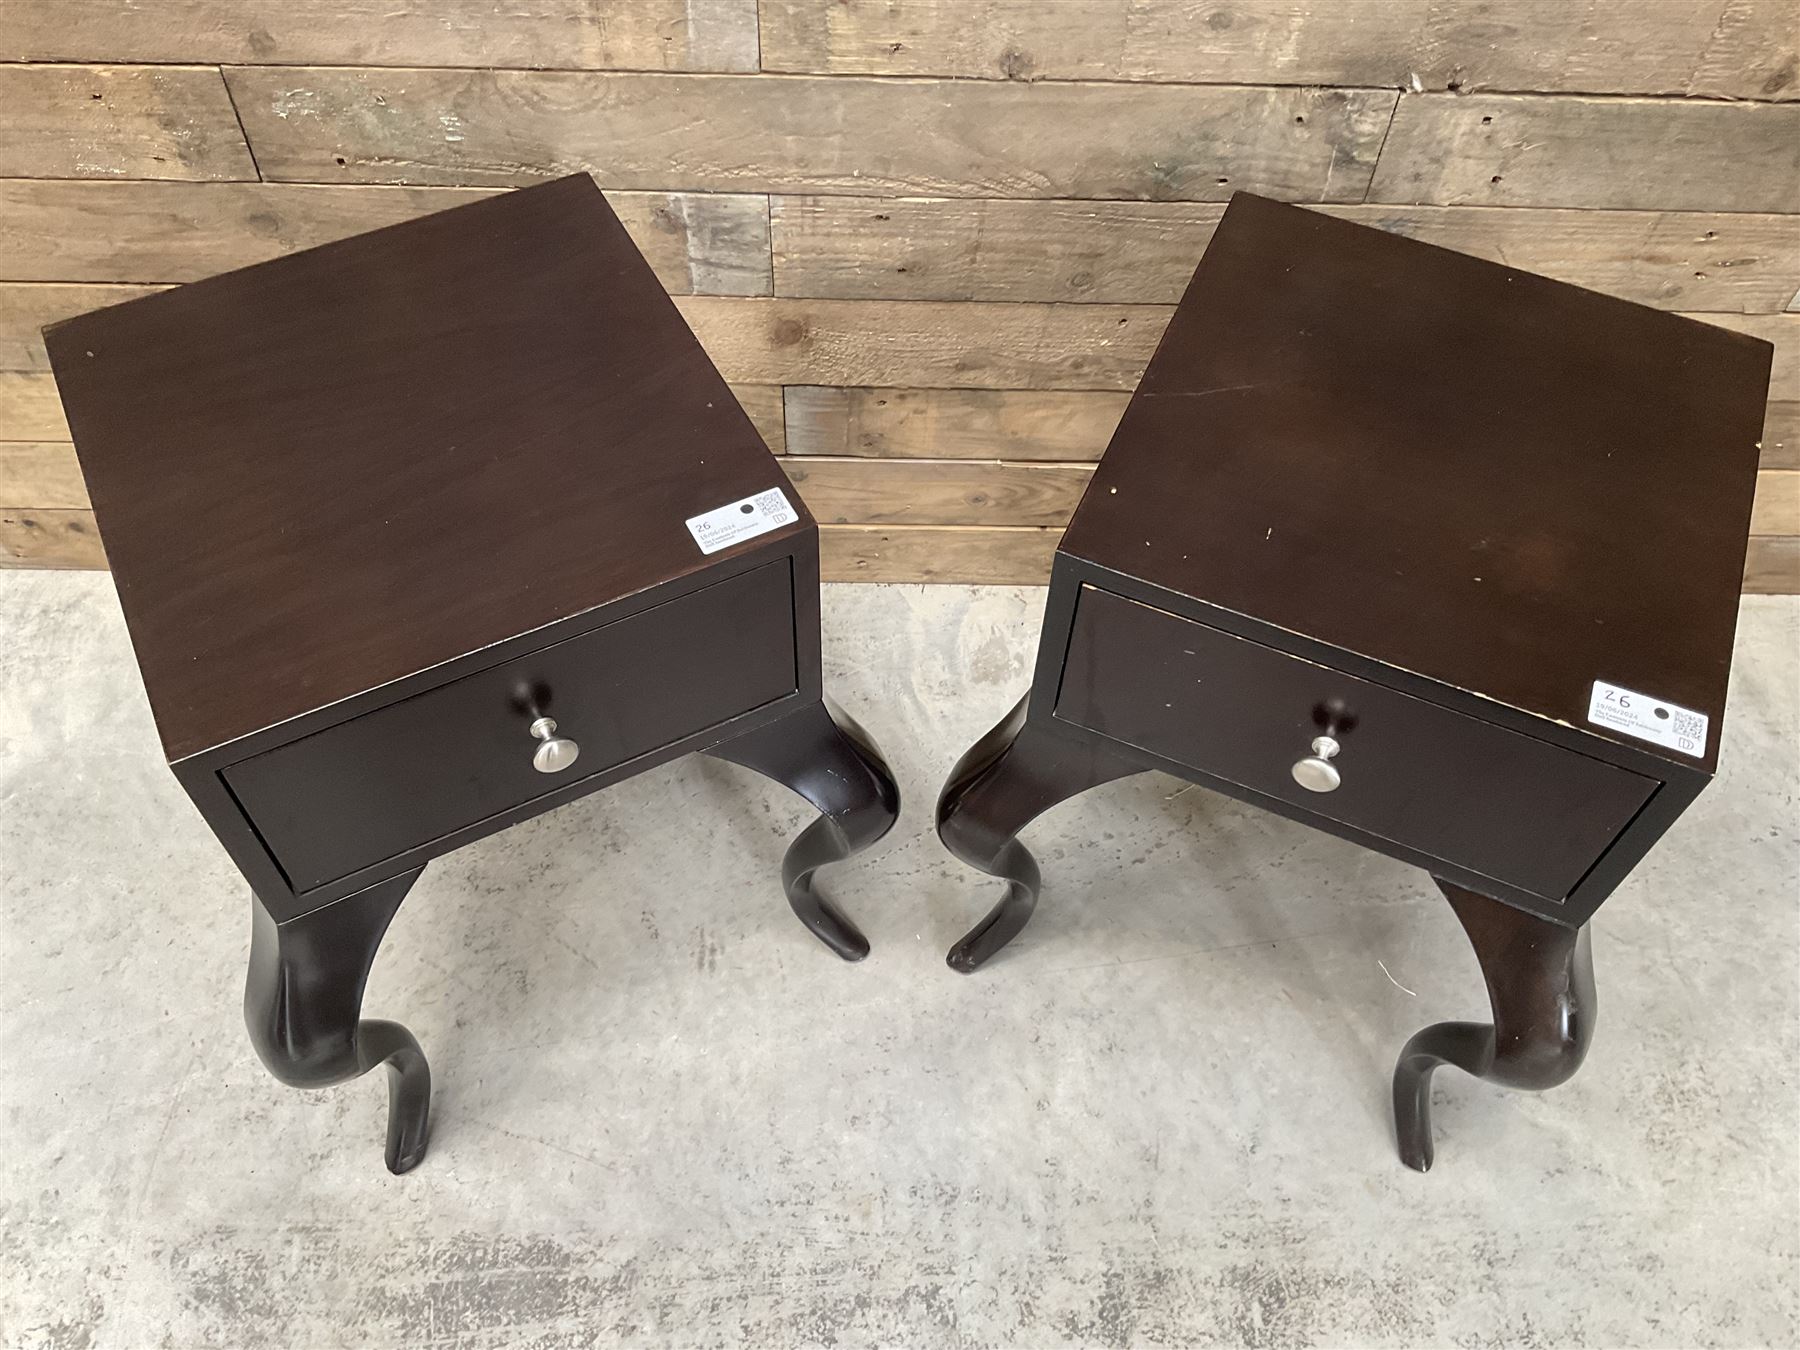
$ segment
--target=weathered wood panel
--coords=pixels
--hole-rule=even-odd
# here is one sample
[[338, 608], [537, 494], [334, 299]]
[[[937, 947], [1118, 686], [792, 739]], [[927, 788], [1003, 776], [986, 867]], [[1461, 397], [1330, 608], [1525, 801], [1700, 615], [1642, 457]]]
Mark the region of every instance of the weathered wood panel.
[[1092, 465], [1020, 464], [962, 461], [790, 458], [783, 467], [819, 523], [834, 523], [1065, 526], [1092, 474]]
[[1168, 319], [1168, 308], [1143, 306], [1076, 306], [719, 298], [694, 296], [677, 299], [679, 307], [725, 377], [735, 382], [954, 388], [1133, 389]]
[[254, 180], [258, 177], [220, 72], [214, 68], [44, 65], [0, 65], [0, 177]]
[[[1224, 209], [1212, 204], [1054, 200], [1042, 201], [806, 196], [774, 198], [771, 203], [776, 295], [818, 297], [1172, 304], [1179, 299]], [[1327, 213], [1658, 307], [1702, 311], [1777, 312], [1800, 288], [1800, 217], [1769, 214], [1351, 205], [1320, 208]]]
[[890, 459], [946, 458], [1093, 462], [1103, 452], [1131, 395], [1124, 392], [1089, 392], [792, 386], [786, 389], [788, 452], [794, 455], [863, 456]]
[[[696, 296], [680, 298], [677, 303], [726, 377], [739, 382], [928, 389], [1132, 390], [1173, 310], [1166, 306], [1067, 305], [863, 300], [746, 299]], [[1778, 342], [1778, 376], [1791, 373], [1800, 332], [1788, 316], [1766, 316], [1769, 321], [1735, 325]], [[1776, 394], [1789, 387], [1777, 379]]]
[[[53, 378], [48, 371], [26, 372], [0, 370], [0, 441], [67, 441], [70, 436]], [[7, 500], [4, 490], [0, 488], [0, 501]]]
[[[1223, 207], [1208, 204], [812, 197], [775, 198], [773, 242], [778, 293], [800, 297], [1174, 303], [1202, 252]], [[195, 279], [485, 196], [499, 190], [272, 184], [0, 180], [0, 280], [160, 282]], [[1324, 208], [1330, 213], [1660, 307], [1725, 312], [1779, 311], [1800, 284], [1800, 217], [1775, 215], [1353, 206]], [[612, 192], [607, 195], [667, 287], [677, 293], [768, 295], [770, 230], [761, 195]]]
[[1743, 590], [1747, 593], [1800, 594], [1800, 537], [1764, 537], [1751, 539], [1747, 557]]
[[7, 60], [382, 65], [662, 69], [724, 71], [757, 69], [758, 46], [756, 0], [645, 0], [597, 4], [592, 0], [534, 0], [529, 4], [498, 4], [490, 0], [438, 0], [410, 4], [379, 0], [181, 0], [177, 3], [122, 3], [118, 0], [6, 0], [0, 7], [0, 56]]
[[1110, 79], [1140, 81], [1253, 82], [1724, 96], [1746, 98], [1794, 97], [1800, 22], [1788, 0], [1738, 0], [1720, 9], [1719, 0], [1660, 0], [1632, 5], [1600, 0], [1349, 0], [1302, 4], [1288, 0], [988, 0], [893, 0], [880, 4], [823, 4], [815, 0], [762, 0], [762, 61], [765, 70], [958, 76], [993, 79]]
[[[472, 201], [503, 190], [237, 183], [92, 182], [0, 180], [0, 279], [81, 282], [176, 282], [197, 279]], [[664, 284], [674, 293], [765, 295], [771, 292], [766, 197], [751, 195], [608, 192], [608, 199]]]
[[0, 566], [22, 566], [38, 568], [104, 568], [106, 564], [91, 511], [75, 509], [17, 509], [0, 507]]
[[1770, 403], [1766, 414], [1760, 462], [1766, 468], [1800, 469], [1800, 401], [1788, 400], [1777, 400]]
[[0, 440], [0, 502], [14, 503], [23, 508], [88, 509], [90, 504], [72, 443], [64, 442], [11, 442]]
[[[1122, 393], [1006, 390], [790, 387], [787, 391], [788, 453], [796, 455], [864, 455], [887, 458], [944, 458], [1093, 461], [1103, 454], [1129, 396]], [[1800, 401], [1777, 400], [1768, 406], [1760, 464], [1766, 469], [1800, 469]], [[1795, 358], [1793, 346], [1777, 346], [1777, 362]]]
[[[839, 581], [954, 582], [964, 584], [1043, 584], [1048, 578], [1051, 556], [1062, 531], [1050, 528], [927, 526], [872, 526], [825, 524], [820, 528], [825, 580]], [[102, 568], [106, 563], [90, 511], [75, 509], [0, 508], [0, 566]], [[1756, 536], [1749, 541], [1744, 590], [1755, 593], [1800, 593], [1800, 536]]]
[[241, 67], [227, 75], [264, 178], [322, 182], [522, 183], [577, 170], [593, 170], [609, 188], [1219, 200], [1239, 186], [1310, 200], [1361, 201], [1396, 95], [1393, 91], [1096, 84], [1007, 85], [969, 82], [948, 90], [937, 81], [565, 72]]
[[822, 576], [827, 581], [959, 583], [964, 584], [1046, 584], [1061, 529], [826, 525], [820, 529]]
[[1373, 202], [1790, 213], [1800, 211], [1800, 104], [1736, 103], [1646, 99], [1444, 94], [1401, 97], [1367, 199]]
[[154, 286], [24, 284], [0, 283], [0, 371], [43, 371], [49, 369], [40, 330], [43, 325], [164, 289]]
[[1800, 535], [1800, 471], [1786, 470], [1764, 470], [1758, 474], [1756, 495], [1752, 514], [1751, 533], [1757, 536]]
[[753, 385], [737, 384], [731, 390], [773, 454], [782, 455], [786, 453], [786, 433], [783, 391], [779, 385]]

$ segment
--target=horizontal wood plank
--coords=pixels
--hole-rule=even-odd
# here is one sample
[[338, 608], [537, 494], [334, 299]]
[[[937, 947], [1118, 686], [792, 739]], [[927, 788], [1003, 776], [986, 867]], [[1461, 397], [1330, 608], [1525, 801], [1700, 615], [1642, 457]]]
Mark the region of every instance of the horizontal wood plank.
[[32, 509], [0, 507], [0, 567], [100, 569], [107, 565], [91, 511], [80, 509]]
[[1132, 389], [1135, 385], [1169, 317], [1165, 307], [754, 299], [693, 296], [677, 299], [679, 307], [726, 378], [735, 382], [828, 385], [877, 385], [955, 388]]
[[[887, 458], [945, 458], [1095, 461], [1103, 454], [1129, 396], [1121, 393], [1014, 390], [972, 390], [861, 388], [846, 389], [791, 386], [787, 389], [788, 452], [795, 455], [864, 455]], [[1800, 401], [1772, 401], [1767, 412], [1760, 461], [1764, 469], [1800, 469]]]
[[[815, 195], [772, 199], [775, 294], [800, 297], [1136, 303], [1173, 304], [1179, 299], [1224, 209], [1216, 204], [1053, 200], [903, 199]], [[1658, 307], [1702, 311], [1772, 312], [1782, 310], [1800, 287], [1800, 217], [1768, 214], [1350, 205], [1319, 208], [1340, 217]]]
[[1358, 201], [1364, 194], [1396, 95], [1393, 91], [1109, 84], [1010, 85], [968, 82], [948, 90], [938, 81], [772, 76], [613, 74], [593, 72], [237, 67], [226, 73], [264, 178], [287, 181], [517, 184], [579, 170], [593, 170], [609, 188], [1219, 200], [1240, 186], [1307, 200]]
[[[0, 370], [0, 441], [32, 441], [45, 442], [68, 441], [69, 432], [53, 378], [48, 371], [25, 372]], [[0, 492], [0, 501], [7, 499]]]
[[786, 430], [783, 391], [779, 385], [751, 385], [740, 384], [732, 386], [732, 391], [772, 454], [781, 455], [786, 454]]
[[1732, 103], [1652, 99], [1428, 94], [1401, 97], [1367, 197], [1372, 202], [1784, 213], [1800, 212], [1800, 104]]
[[820, 531], [822, 577], [825, 581], [1043, 585], [1048, 581], [1053, 554], [1062, 531], [1053, 529], [964, 527], [822, 525]]
[[1769, 403], [1765, 418], [1760, 464], [1765, 468], [1800, 469], [1800, 400], [1778, 400]]
[[0, 177], [253, 180], [259, 177], [219, 70], [209, 67], [0, 65]]
[[822, 4], [815, 0], [762, 0], [763, 69], [858, 74], [937, 75], [1006, 80], [1069, 79], [1346, 85], [1785, 98], [1795, 96], [1796, 18], [1786, 0], [1736, 0], [1721, 11], [1719, 0], [1660, 0], [1632, 5], [1590, 0], [1344, 0], [1307, 4], [1286, 0], [1244, 0], [1200, 5], [1187, 0], [906, 0], [875, 4]]
[[[0, 181], [0, 279], [81, 282], [178, 282], [198, 279], [480, 199], [502, 189], [425, 188], [234, 183], [20, 181]], [[771, 290], [766, 198], [756, 195], [608, 192], [607, 198], [669, 291], [764, 296]]]
[[1106, 446], [1131, 395], [1124, 392], [1089, 392], [789, 386], [786, 390], [788, 452], [795, 455], [862, 456], [891, 459], [939, 458], [1093, 462]]
[[[1191, 274], [1224, 208], [1211, 204], [809, 197], [775, 199], [773, 238], [778, 293], [796, 297], [1174, 303]], [[214, 183], [15, 181], [0, 181], [0, 279], [78, 282], [169, 282], [195, 279], [489, 195], [498, 189]], [[1649, 304], [1695, 311], [1779, 312], [1800, 284], [1800, 216], [1512, 209], [1348, 206], [1326, 212]], [[611, 192], [609, 199], [672, 293], [768, 295], [771, 234], [761, 195]]]
[[1800, 594], [1800, 537], [1763, 537], [1751, 539], [1747, 556], [1743, 589], [1745, 593], [1776, 594]]
[[1065, 526], [1091, 477], [1092, 465], [1003, 463], [968, 461], [841, 459], [790, 457], [783, 467], [820, 524], [867, 523], [871, 524]]
[[1800, 470], [1764, 470], [1758, 474], [1750, 531], [1753, 536], [1773, 536], [1800, 535]]
[[84, 482], [72, 444], [65, 441], [33, 442], [12, 442], [0, 440], [0, 501], [34, 509], [88, 509], [90, 505]]
[[410, 4], [371, 0], [181, 0], [177, 3], [121, 3], [117, 0], [6, 0], [0, 7], [0, 52], [21, 61], [111, 61], [293, 64], [297, 63], [651, 69], [727, 71], [757, 69], [757, 0], [646, 0], [596, 5], [592, 0], [534, 0], [529, 4], [497, 4], [490, 0], [440, 0]]
[[47, 371], [49, 367], [40, 330], [44, 325], [110, 305], [124, 302], [166, 288], [154, 286], [23, 284], [0, 283], [0, 371]]

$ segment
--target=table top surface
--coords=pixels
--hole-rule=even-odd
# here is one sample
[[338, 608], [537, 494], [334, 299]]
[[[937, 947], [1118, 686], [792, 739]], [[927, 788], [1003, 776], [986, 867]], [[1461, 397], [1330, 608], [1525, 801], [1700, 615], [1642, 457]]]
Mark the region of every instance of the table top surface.
[[1753, 497], [1771, 349], [1759, 340], [1245, 193], [1235, 196], [1062, 542], [1062, 551], [1291, 632], [1643, 749], [1657, 748], [1588, 723], [1589, 694], [1598, 679], [1717, 718], [1722, 714]]
[[[710, 566], [684, 522], [787, 481], [591, 179], [581, 175], [496, 197], [96, 312], [53, 327], [46, 336], [102, 537], [167, 754], [172, 761]], [[800, 519], [784, 533], [811, 527], [805, 508], [789, 493]]]

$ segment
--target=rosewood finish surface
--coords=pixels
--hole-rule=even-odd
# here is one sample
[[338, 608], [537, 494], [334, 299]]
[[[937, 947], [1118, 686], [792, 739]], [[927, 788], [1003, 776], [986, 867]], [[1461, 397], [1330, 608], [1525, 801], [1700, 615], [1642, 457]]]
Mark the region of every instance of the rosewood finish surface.
[[[1241, 192], [1211, 243], [1064, 537], [1062, 552], [1277, 628], [1607, 740], [1612, 732], [1586, 727], [1587, 694], [1594, 678], [1637, 687], [1715, 718], [1722, 714], [1772, 353], [1761, 340]], [[1713, 768], [1717, 738], [1697, 767]]]
[[[77, 450], [167, 754], [181, 758], [463, 655], [709, 568], [681, 522], [784, 481], [762, 441], [591, 180], [582, 175], [429, 216], [55, 324], [46, 335]], [[812, 528], [803, 507], [791, 535]]]
[[1147, 768], [1165, 770], [1427, 869], [1452, 901], [1485, 969], [1495, 1023], [1433, 1026], [1406, 1047], [1393, 1085], [1403, 1158], [1430, 1166], [1430, 1072], [1443, 1062], [1520, 1087], [1550, 1087], [1576, 1070], [1592, 1030], [1593, 993], [1585, 924], [1715, 772], [1771, 357], [1767, 343], [1297, 208], [1239, 193], [1232, 201], [1057, 551], [1035, 675], [1028, 697], [960, 762], [938, 801], [939, 834], [954, 854], [1007, 882], [1001, 901], [949, 954], [953, 968], [974, 970], [1024, 929], [1041, 882], [1018, 831], [1054, 803]]
[[[366, 977], [388, 923], [427, 862], [453, 848], [693, 750], [734, 760], [794, 789], [822, 813], [790, 846], [781, 882], [797, 917], [840, 957], [858, 959], [868, 943], [812, 882], [815, 871], [878, 840], [898, 816], [896, 785], [867, 735], [825, 702], [820, 674], [817, 528], [592, 181], [582, 175], [466, 206], [71, 320], [48, 331], [48, 346], [161, 738], [173, 769], [253, 888], [253, 940], [245, 1007], [253, 1043], [273, 1074], [294, 1086], [320, 1087], [386, 1065], [392, 1086], [387, 1163], [402, 1172], [422, 1159], [428, 1139], [429, 1066], [404, 1026], [360, 1017]], [[691, 524], [723, 512], [729, 525]]]

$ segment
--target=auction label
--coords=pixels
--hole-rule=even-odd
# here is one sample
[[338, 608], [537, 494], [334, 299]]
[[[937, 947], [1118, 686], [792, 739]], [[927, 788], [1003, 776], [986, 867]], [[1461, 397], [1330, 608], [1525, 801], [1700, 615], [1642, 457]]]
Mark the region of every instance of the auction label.
[[1705, 715], [1597, 679], [1592, 686], [1588, 719], [1592, 723], [1667, 747], [1697, 758], [1705, 757], [1709, 718]]
[[685, 523], [702, 552], [709, 555], [735, 544], [798, 521], [797, 513], [780, 488], [774, 488], [688, 519]]

